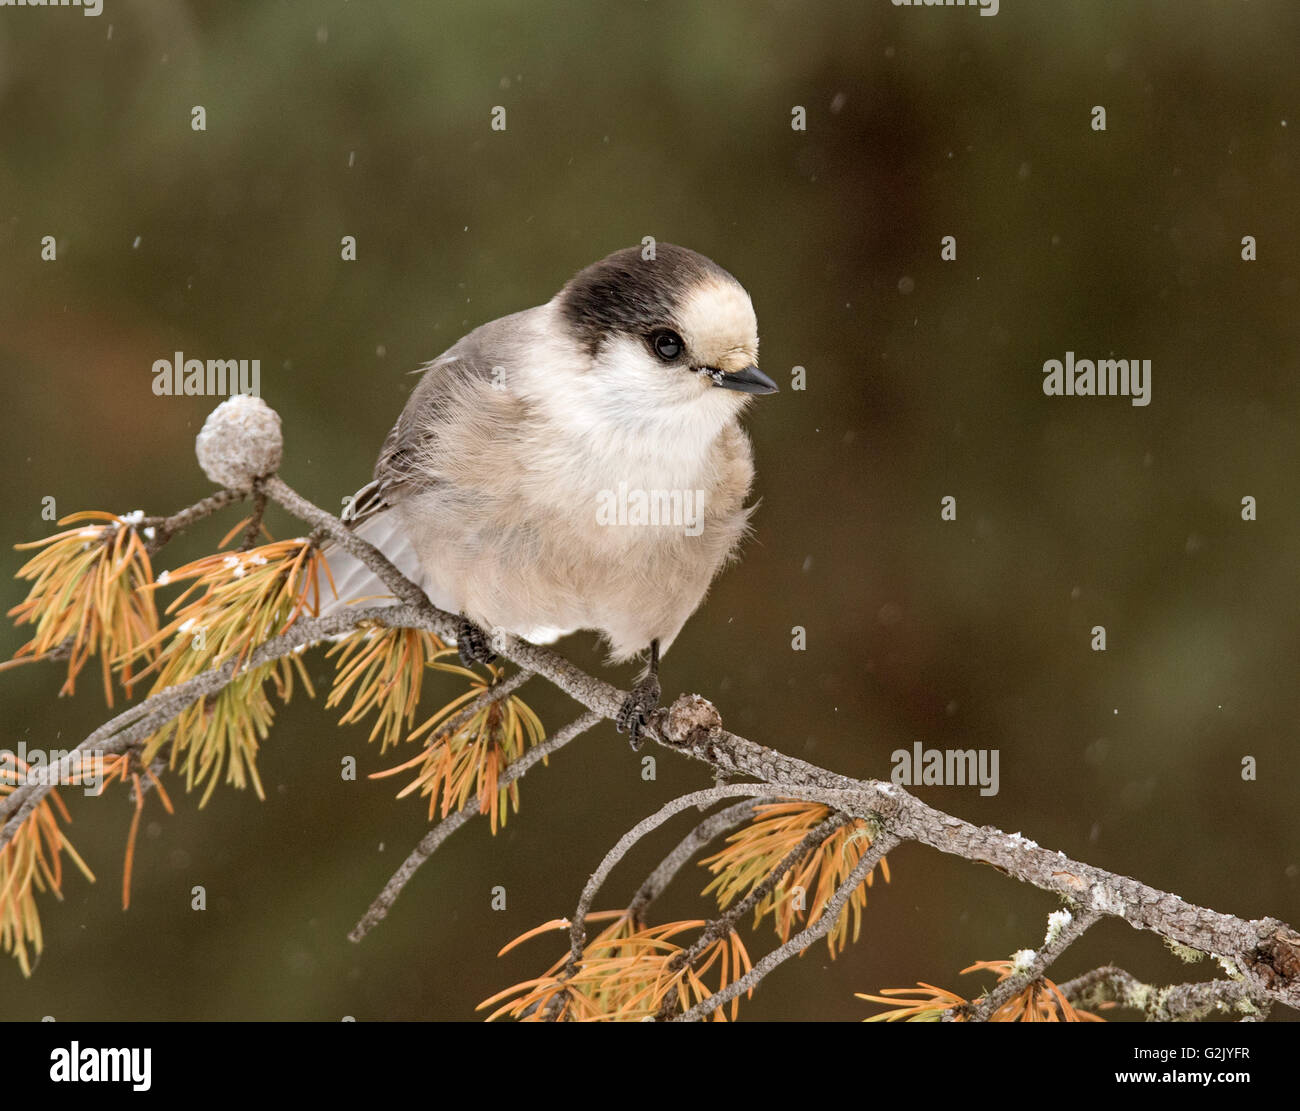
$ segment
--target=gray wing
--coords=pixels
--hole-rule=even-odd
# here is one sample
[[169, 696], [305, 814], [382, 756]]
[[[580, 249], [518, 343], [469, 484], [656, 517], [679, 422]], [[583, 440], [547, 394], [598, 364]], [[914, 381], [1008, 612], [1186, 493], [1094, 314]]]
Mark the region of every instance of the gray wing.
[[386, 438], [375, 466], [373, 479], [356, 493], [343, 515], [343, 521], [356, 525], [392, 507], [412, 490], [428, 484], [428, 478], [419, 474], [416, 465], [431, 437], [435, 437], [446, 422], [440, 418], [453, 398], [463, 396], [466, 381], [492, 379], [494, 368], [504, 366], [519, 355], [527, 328], [526, 318], [534, 309], [497, 319], [472, 331], [428, 365], [402, 412]]

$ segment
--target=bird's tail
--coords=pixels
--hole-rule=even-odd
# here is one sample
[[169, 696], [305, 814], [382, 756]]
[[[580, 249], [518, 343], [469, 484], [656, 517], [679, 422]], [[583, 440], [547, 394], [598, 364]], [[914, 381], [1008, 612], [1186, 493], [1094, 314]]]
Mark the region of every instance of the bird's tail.
[[[363, 563], [334, 543], [327, 543], [321, 551], [328, 564], [334, 587], [332, 592], [327, 578], [321, 585], [320, 615], [324, 616], [350, 608], [392, 604], [397, 602], [390, 589]], [[407, 577], [423, 587], [423, 574], [419, 559], [408, 539], [397, 514], [390, 509], [370, 516], [355, 527], [354, 533], [380, 551]]]

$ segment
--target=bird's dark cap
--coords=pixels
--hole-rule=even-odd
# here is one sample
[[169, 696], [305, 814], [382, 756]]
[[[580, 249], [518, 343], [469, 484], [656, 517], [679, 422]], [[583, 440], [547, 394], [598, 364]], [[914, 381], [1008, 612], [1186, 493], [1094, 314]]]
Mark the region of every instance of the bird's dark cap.
[[687, 295], [707, 279], [722, 279], [740, 285], [730, 273], [701, 253], [663, 242], [654, 245], [654, 258], [643, 257], [650, 248], [638, 246], [619, 250], [584, 269], [568, 282], [559, 295], [560, 310], [582, 344], [593, 354], [607, 335], [615, 333], [642, 335], [657, 327], [676, 327], [677, 311]]

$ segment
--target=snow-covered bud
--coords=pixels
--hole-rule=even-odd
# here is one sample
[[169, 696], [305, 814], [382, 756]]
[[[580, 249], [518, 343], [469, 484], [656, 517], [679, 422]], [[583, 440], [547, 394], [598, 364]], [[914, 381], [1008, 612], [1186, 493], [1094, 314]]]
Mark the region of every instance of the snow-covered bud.
[[255, 480], [275, 473], [280, 466], [282, 455], [281, 418], [260, 398], [239, 393], [221, 404], [209, 415], [196, 439], [196, 454], [202, 470], [211, 481], [228, 489], [246, 491], [252, 488]]

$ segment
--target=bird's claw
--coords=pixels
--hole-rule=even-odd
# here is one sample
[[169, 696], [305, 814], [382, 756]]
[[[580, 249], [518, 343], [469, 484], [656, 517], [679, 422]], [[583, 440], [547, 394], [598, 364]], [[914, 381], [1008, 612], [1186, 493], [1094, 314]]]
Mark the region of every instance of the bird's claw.
[[457, 628], [457, 647], [459, 658], [464, 666], [471, 667], [476, 663], [490, 664], [496, 660], [496, 654], [491, 650], [487, 636], [483, 630], [463, 616]]
[[658, 706], [661, 693], [659, 681], [656, 676], [649, 676], [637, 684], [626, 696], [615, 719], [616, 729], [620, 733], [627, 732], [630, 746], [635, 751], [639, 749], [641, 742], [641, 730], [648, 724], [649, 716]]

